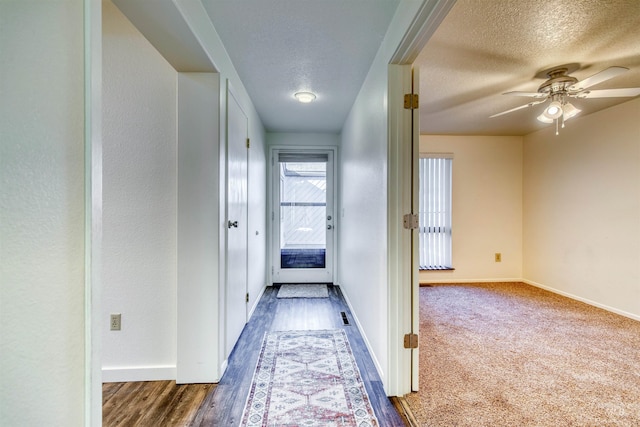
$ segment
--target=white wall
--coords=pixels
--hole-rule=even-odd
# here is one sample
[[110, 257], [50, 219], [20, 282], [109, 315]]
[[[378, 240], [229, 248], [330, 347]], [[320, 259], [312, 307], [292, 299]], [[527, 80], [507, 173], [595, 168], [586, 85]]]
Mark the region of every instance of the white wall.
[[214, 73], [178, 73], [178, 80], [178, 275], [177, 298], [177, 366], [176, 379], [178, 383], [207, 382], [217, 382], [220, 377], [217, 361], [219, 334], [216, 326], [219, 318], [218, 306], [219, 290], [216, 285], [218, 276], [218, 211], [219, 189], [218, 183], [219, 167], [218, 150], [219, 118], [219, 75]]
[[[522, 280], [522, 194], [523, 138], [516, 136], [454, 136], [420, 135], [420, 151], [426, 153], [453, 153], [452, 236], [452, 258], [454, 271], [424, 271], [420, 273], [420, 282], [491, 281]], [[495, 253], [502, 253], [502, 262], [496, 263], [494, 257]]]
[[0, 230], [0, 424], [10, 426], [38, 426], [42, 425], [79, 426], [85, 423], [85, 278], [84, 123], [84, 1], [70, 0], [62, 2], [0, 1], [0, 44], [1, 48], [0, 75]]
[[377, 75], [374, 81], [368, 80], [366, 90], [362, 91], [343, 129], [341, 147], [340, 178], [338, 226], [338, 282], [349, 301], [369, 343], [381, 373], [386, 374], [387, 356], [387, 332], [388, 327], [387, 310], [387, 184], [386, 168], [387, 148], [387, 121], [385, 105], [386, 93], [386, 71], [377, 69]]
[[524, 137], [524, 254], [523, 276], [531, 283], [552, 289], [640, 320], [640, 99], [635, 99], [600, 112], [572, 119], [557, 137], [552, 126]]
[[[158, 377], [175, 374], [175, 305], [179, 305], [182, 313], [192, 313], [186, 317], [178, 317], [179, 326], [178, 335], [181, 344], [199, 342], [183, 333], [211, 339], [199, 347], [192, 345], [192, 353], [180, 353], [192, 362], [207, 360], [215, 365], [213, 372], [201, 367], [198, 381], [210, 381], [213, 375], [217, 380], [224, 370], [226, 356], [223, 345], [225, 328], [226, 242], [225, 194], [226, 190], [226, 110], [228, 85], [233, 86], [248, 116], [251, 147], [249, 154], [250, 174], [248, 183], [251, 200], [249, 223], [249, 255], [253, 261], [248, 277], [247, 287], [250, 294], [249, 306], [253, 309], [266, 283], [265, 277], [266, 237], [265, 227], [266, 187], [264, 182], [265, 160], [265, 136], [262, 124], [226, 52], [201, 3], [176, 0], [154, 4], [142, 1], [122, 2], [123, 10], [143, 29], [158, 51], [154, 51], [148, 43], [144, 43], [146, 52], [139, 54], [151, 65], [151, 56], [155, 62], [145, 73], [155, 75], [151, 80], [163, 79], [165, 70], [175, 75], [172, 67], [161, 58], [174, 58], [173, 66], [186, 77], [192, 67], [218, 71], [216, 78], [217, 92], [210, 101], [217, 102], [217, 114], [211, 117], [214, 135], [197, 135], [186, 128], [177, 130], [182, 142], [194, 136], [197, 141], [182, 154], [189, 157], [193, 148], [205, 158], [212, 156], [211, 147], [215, 150], [214, 164], [207, 168], [203, 164], [182, 174], [179, 191], [187, 194], [175, 195], [174, 188], [165, 188], [166, 201], [172, 204], [180, 196], [179, 216], [185, 218], [200, 215], [209, 216], [210, 224], [203, 224], [199, 231], [203, 240], [198, 241], [207, 255], [200, 254], [199, 272], [203, 275], [185, 273], [179, 260], [181, 271], [177, 285], [169, 285], [173, 292], [167, 299], [161, 294], [162, 302], [170, 302], [172, 307], [163, 307], [146, 318], [148, 322], [157, 322], [158, 314], [173, 322], [171, 326], [160, 324], [158, 328], [151, 323], [144, 327], [153, 331], [165, 330], [159, 353], [146, 354], [147, 371]], [[137, 93], [141, 103], [145, 103], [145, 96], [157, 111], [149, 111], [150, 116], [157, 117], [168, 112], [168, 108], [176, 109], [175, 96], [171, 105], [169, 93], [164, 100], [153, 99], [161, 95], [150, 93]], [[161, 164], [172, 156], [175, 164], [175, 146], [172, 154], [161, 145], [158, 149], [160, 168], [149, 169], [150, 174], [163, 170], [168, 176], [159, 177], [158, 186], [164, 186], [162, 179], [175, 179], [175, 165], [171, 167]], [[214, 107], [194, 93], [188, 95], [191, 84], [183, 80], [185, 86], [180, 102], [207, 104], [207, 109]], [[168, 224], [160, 231], [175, 234], [175, 206], [168, 206], [164, 211]], [[168, 129], [174, 117], [166, 117], [158, 129], [168, 138], [175, 135], [175, 128]], [[177, 232], [184, 243], [196, 237], [183, 222], [184, 227], [179, 227]], [[165, 269], [167, 280], [175, 280], [177, 266], [168, 258]], [[176, 55], [175, 50], [185, 46], [185, 52], [192, 50], [194, 42], [199, 44], [196, 56]], [[194, 261], [186, 253], [176, 256], [175, 252], [184, 250], [180, 244], [171, 256], [188, 264]], [[202, 195], [202, 199], [187, 193], [210, 187], [215, 182], [216, 190]], [[212, 342], [218, 341], [216, 355], [211, 357]], [[199, 328], [190, 328], [181, 321], [188, 319]], [[173, 353], [173, 362], [166, 362], [167, 349]], [[189, 307], [189, 301], [199, 300], [196, 295], [203, 297], [196, 304]], [[164, 37], [167, 31], [181, 40]], [[208, 256], [212, 258], [208, 267], [202, 260]], [[212, 197], [216, 199], [216, 212], [212, 211]], [[208, 146], [205, 141], [208, 136], [215, 147]], [[205, 66], [201, 52], [211, 64]], [[196, 381], [191, 370], [188, 381]], [[136, 64], [137, 70], [143, 69], [146, 64]], [[180, 123], [188, 123], [190, 119], [184, 116]], [[136, 39], [144, 40], [136, 29]], [[145, 19], [151, 15], [161, 21]], [[168, 84], [158, 91], [164, 94]], [[173, 341], [173, 350], [165, 345]], [[182, 104], [177, 108], [190, 110]], [[120, 48], [113, 50], [121, 56]], [[201, 323], [195, 319], [208, 319]], [[131, 47], [121, 47], [125, 52]]]
[[[176, 349], [176, 302], [177, 260], [176, 247], [177, 223], [176, 72], [111, 2], [105, 1], [103, 5], [103, 286], [102, 298], [104, 381], [175, 379]], [[122, 313], [122, 331], [109, 331], [109, 313]]]
[[[175, 5], [188, 26], [202, 46], [215, 68], [220, 74], [220, 141], [226, 141], [227, 89], [229, 84], [233, 87], [234, 93], [247, 115], [251, 145], [249, 152], [249, 177], [248, 188], [250, 200], [248, 234], [249, 255], [252, 263], [249, 270], [247, 287], [250, 295], [249, 310], [253, 309], [266, 285], [265, 259], [266, 255], [266, 186], [265, 181], [266, 171], [266, 137], [262, 123], [214, 27], [201, 3], [184, 0], [174, 0]], [[226, 299], [226, 260], [225, 256], [227, 231], [225, 202], [226, 180], [226, 152], [225, 143], [221, 143], [219, 149], [220, 167], [219, 181], [220, 195], [218, 231], [219, 239], [219, 314], [220, 312], [219, 325], [220, 336], [224, 337], [225, 324], [223, 303]], [[225, 370], [227, 355], [224, 351], [224, 346], [220, 344], [218, 355], [220, 373]]]
[[[338, 233], [339, 245], [338, 283], [350, 304], [376, 364], [385, 386], [389, 386], [389, 346], [401, 343], [389, 343], [389, 290], [392, 284], [388, 283], [387, 228], [387, 190], [388, 109], [387, 105], [388, 83], [388, 64], [422, 2], [401, 2], [342, 130], [340, 148], [341, 152], [339, 169], [340, 183], [338, 199], [340, 212]], [[387, 393], [399, 392], [387, 388]]]

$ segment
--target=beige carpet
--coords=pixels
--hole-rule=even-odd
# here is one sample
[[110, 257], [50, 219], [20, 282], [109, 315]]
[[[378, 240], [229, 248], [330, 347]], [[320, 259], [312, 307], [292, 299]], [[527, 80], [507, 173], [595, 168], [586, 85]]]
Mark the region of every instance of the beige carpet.
[[408, 395], [406, 399], [420, 426], [640, 426], [640, 322], [635, 321], [525, 284], [513, 283], [437, 285], [420, 288], [420, 392]]

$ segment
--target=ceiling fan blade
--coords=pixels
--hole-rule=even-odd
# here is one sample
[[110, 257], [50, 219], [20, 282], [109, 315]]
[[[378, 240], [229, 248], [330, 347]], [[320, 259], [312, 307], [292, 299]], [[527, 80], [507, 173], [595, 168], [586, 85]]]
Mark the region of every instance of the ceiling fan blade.
[[491, 118], [496, 117], [510, 113], [518, 110], [536, 105], [546, 101], [546, 99], [544, 100], [536, 101], [507, 110], [493, 115], [488, 117]]
[[549, 95], [545, 93], [533, 92], [512, 91], [510, 92], [503, 93], [503, 95], [518, 96], [526, 97], [541, 98], [545, 98]]
[[569, 87], [569, 90], [574, 91], [581, 91], [585, 89], [615, 77], [628, 71], [629, 69], [624, 67], [614, 66], [608, 68], [585, 79], [580, 81]]
[[625, 88], [611, 89], [595, 90], [591, 91], [587, 90], [580, 92], [574, 95], [577, 98], [598, 98], [621, 97], [632, 97], [640, 95], [640, 87], [638, 88]]

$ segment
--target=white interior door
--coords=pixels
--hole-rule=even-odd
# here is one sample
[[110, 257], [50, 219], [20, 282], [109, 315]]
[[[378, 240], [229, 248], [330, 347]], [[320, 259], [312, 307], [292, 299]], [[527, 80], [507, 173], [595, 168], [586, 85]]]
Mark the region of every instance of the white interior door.
[[416, 241], [410, 220], [405, 223], [405, 215], [411, 214], [415, 198], [414, 175], [414, 152], [419, 141], [414, 136], [418, 111], [405, 108], [404, 95], [412, 92], [412, 71], [410, 65], [399, 65], [391, 64], [389, 68], [389, 122], [388, 189], [387, 234], [388, 238], [389, 316], [389, 352], [388, 369], [389, 373], [388, 392], [393, 396], [402, 396], [417, 388], [417, 370], [412, 375], [412, 368], [418, 366], [418, 351], [402, 343], [413, 334], [417, 334], [418, 306], [418, 276], [417, 263], [414, 259], [417, 255], [414, 246]]
[[336, 225], [334, 206], [334, 171], [332, 150], [308, 150], [302, 151], [277, 150], [273, 151], [272, 168], [273, 181], [272, 240], [273, 283], [332, 283], [334, 268], [334, 232]]
[[228, 89], [227, 104], [227, 232], [226, 268], [227, 274], [225, 316], [226, 320], [225, 347], [225, 354], [228, 356], [240, 335], [247, 320], [247, 304], [246, 300], [247, 288], [247, 252], [248, 214], [247, 210], [248, 172], [247, 168], [248, 158], [247, 138], [248, 134], [248, 122], [245, 114], [234, 96], [232, 91]]
[[[414, 215], [419, 213], [419, 142], [420, 134], [419, 109], [415, 109], [411, 110], [411, 123], [412, 127], [411, 132], [411, 178], [411, 211]], [[419, 302], [419, 233], [418, 229], [414, 229], [410, 231], [412, 236], [411, 245], [412, 250], [411, 275], [411, 326], [412, 333], [420, 335]], [[412, 350], [412, 373], [411, 377], [412, 391], [419, 391], [419, 355], [420, 349], [417, 347]], [[419, 85], [420, 79], [418, 67], [412, 69], [412, 94], [419, 95]]]

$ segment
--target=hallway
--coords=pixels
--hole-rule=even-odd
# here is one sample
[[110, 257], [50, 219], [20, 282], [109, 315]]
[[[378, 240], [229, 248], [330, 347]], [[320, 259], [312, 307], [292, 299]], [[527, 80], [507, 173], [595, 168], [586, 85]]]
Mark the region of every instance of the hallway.
[[[341, 329], [345, 331], [354, 354], [363, 381], [373, 408], [381, 426], [403, 426], [404, 424], [385, 392], [381, 381], [361, 335], [353, 321], [350, 311], [338, 286], [329, 285], [329, 298], [294, 298], [278, 299], [277, 295], [280, 285], [275, 285], [266, 289], [253, 315], [247, 324], [229, 359], [229, 365], [214, 392], [210, 394], [204, 402], [193, 425], [238, 425], [244, 407], [265, 331]], [[344, 312], [349, 324], [343, 322], [342, 312]]]

